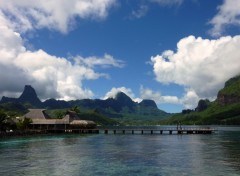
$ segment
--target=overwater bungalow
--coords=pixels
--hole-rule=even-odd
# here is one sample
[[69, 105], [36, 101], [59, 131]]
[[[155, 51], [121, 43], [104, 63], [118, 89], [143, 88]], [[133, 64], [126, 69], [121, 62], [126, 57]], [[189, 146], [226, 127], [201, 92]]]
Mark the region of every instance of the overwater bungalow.
[[32, 123], [30, 124], [30, 128], [34, 129], [49, 130], [59, 130], [78, 129], [92, 129], [96, 127], [96, 123], [92, 121], [85, 120], [81, 120], [77, 113], [73, 111], [67, 111], [66, 115], [61, 119], [51, 118], [48, 115], [45, 111], [45, 109], [29, 109], [29, 112], [23, 116], [32, 120]]

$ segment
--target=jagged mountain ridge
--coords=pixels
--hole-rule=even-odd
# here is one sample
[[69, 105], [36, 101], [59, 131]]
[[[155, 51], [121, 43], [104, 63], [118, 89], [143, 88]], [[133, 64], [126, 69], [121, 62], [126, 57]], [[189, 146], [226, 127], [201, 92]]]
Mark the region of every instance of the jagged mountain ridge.
[[3, 96], [0, 102], [1, 103], [7, 103], [12, 102], [16, 103], [29, 104], [33, 106], [33, 107], [42, 108], [43, 106], [43, 104], [38, 97], [36, 92], [34, 88], [31, 88], [33, 87], [29, 85], [25, 85], [23, 92], [20, 96], [19, 98], [11, 98]]
[[38, 106], [42, 106], [42, 103], [38, 97], [36, 92], [34, 88], [33, 89], [30, 85], [26, 85], [23, 92], [19, 98], [18, 97], [19, 102], [33, 104], [31, 105]]
[[122, 118], [126, 116], [131, 116], [131, 119], [134, 115], [137, 118], [142, 118], [147, 116], [150, 118], [162, 118], [171, 115], [159, 109], [156, 104], [153, 100], [144, 100], [139, 103], [133, 101], [132, 99], [122, 92], [120, 92], [113, 98], [109, 98], [105, 100], [97, 99], [87, 99], [67, 101], [61, 100], [51, 99], [41, 102], [37, 95], [36, 91], [30, 85], [26, 85], [23, 92], [19, 98], [14, 98], [2, 97], [0, 104], [7, 103], [18, 103], [31, 105], [34, 108], [58, 109], [70, 108], [74, 106], [78, 106], [82, 109], [89, 110], [94, 109], [109, 117], [116, 118]]

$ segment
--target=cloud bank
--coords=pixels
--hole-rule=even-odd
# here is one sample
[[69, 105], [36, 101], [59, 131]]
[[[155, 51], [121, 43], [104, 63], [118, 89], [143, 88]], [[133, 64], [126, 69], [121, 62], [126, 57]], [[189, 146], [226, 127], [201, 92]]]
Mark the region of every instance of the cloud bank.
[[75, 24], [75, 18], [77, 17], [83, 19], [101, 20], [107, 17], [109, 9], [116, 4], [116, 0], [73, 0], [69, 1], [63, 0], [51, 0], [45, 1], [27, 0], [0, 0], [0, 8], [4, 13], [5, 16], [10, 19], [15, 19], [11, 25], [19, 32], [24, 32], [35, 29], [47, 28], [59, 31], [63, 33], [67, 33]]
[[240, 36], [231, 37], [229, 36], [220, 38], [215, 40], [203, 39], [200, 37], [189, 36], [180, 40], [177, 45], [177, 49], [176, 52], [169, 50], [164, 51], [161, 55], [151, 57], [153, 68], [157, 81], [164, 84], [173, 83], [184, 86], [186, 88], [185, 92], [186, 92], [185, 96], [182, 100], [186, 107], [194, 107], [199, 99], [200, 98], [206, 98], [213, 99], [216, 95], [219, 89], [220, 89], [224, 86], [224, 82], [230, 78], [239, 74], [240, 74], [240, 52], [239, 48], [240, 44]]
[[65, 100], [86, 98], [90, 98], [93, 96], [93, 92], [89, 89], [83, 87], [82, 82], [84, 80], [93, 80], [102, 77], [108, 77], [108, 75], [103, 73], [99, 73], [94, 70], [94, 67], [98, 66], [105, 67], [123, 67], [124, 63], [120, 60], [115, 59], [112, 55], [106, 54], [102, 57], [93, 56], [85, 58], [81, 56], [76, 56], [73, 60], [66, 58], [51, 55], [41, 49], [33, 51], [28, 50], [24, 45], [23, 39], [20, 33], [45, 27], [54, 29], [64, 33], [69, 30], [69, 25], [75, 16], [78, 16], [82, 18], [88, 18], [101, 19], [106, 17], [108, 10], [115, 1], [113, 0], [95, 0], [91, 1], [81, 0], [68, 1], [58, 0], [51, 0], [46, 3], [43, 1], [35, 1], [31, 0], [27, 1], [22, 0], [16, 1], [11, 0], [7, 1], [0, 0], [0, 68], [1, 72], [0, 79], [1, 84], [0, 87], [1, 96], [17, 96], [22, 90], [25, 84], [31, 84], [36, 90], [41, 99], [51, 98], [65, 99]]

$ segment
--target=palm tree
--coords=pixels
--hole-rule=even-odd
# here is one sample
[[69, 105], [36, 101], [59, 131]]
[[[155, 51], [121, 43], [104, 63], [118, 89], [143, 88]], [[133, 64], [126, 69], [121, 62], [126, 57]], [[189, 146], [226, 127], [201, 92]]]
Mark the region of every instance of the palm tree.
[[77, 113], [78, 115], [80, 113], [80, 109], [79, 106], [75, 106], [71, 108], [70, 111], [73, 111]]

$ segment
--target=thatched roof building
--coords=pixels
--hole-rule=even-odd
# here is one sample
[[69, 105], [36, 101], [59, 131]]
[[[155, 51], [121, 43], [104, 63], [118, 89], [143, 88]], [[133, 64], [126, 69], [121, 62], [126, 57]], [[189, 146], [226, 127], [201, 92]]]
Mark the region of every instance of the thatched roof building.
[[76, 127], [83, 128], [91, 128], [96, 127], [96, 123], [92, 121], [85, 120], [81, 120], [77, 113], [73, 111], [67, 111], [67, 112], [64, 118], [60, 119], [55, 119], [51, 118], [45, 113], [45, 109], [29, 109], [29, 112], [23, 116], [32, 120], [32, 124], [35, 125], [67, 125], [76, 128]]
[[29, 109], [29, 112], [26, 114], [25, 115], [26, 118], [29, 118], [33, 120], [33, 121], [38, 119], [39, 120], [51, 119], [50, 118], [45, 112], [44, 113], [45, 109]]

